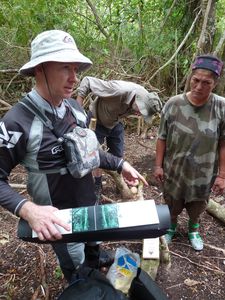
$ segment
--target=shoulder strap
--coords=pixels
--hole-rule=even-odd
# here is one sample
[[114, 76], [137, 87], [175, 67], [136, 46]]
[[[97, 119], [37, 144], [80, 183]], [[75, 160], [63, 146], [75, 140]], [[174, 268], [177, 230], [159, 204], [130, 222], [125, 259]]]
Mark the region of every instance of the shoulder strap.
[[[24, 106], [41, 120], [43, 124], [47, 127], [58, 137], [55, 132], [52, 123], [46, 115], [42, 112], [38, 106], [33, 103], [29, 96], [25, 96], [25, 97], [21, 99], [19, 103], [23, 105]], [[59, 173], [62, 175], [66, 174], [68, 173], [67, 168], [54, 169], [45, 171], [41, 170], [36, 170], [31, 167], [26, 166], [26, 167], [29, 172], [38, 173], [43, 173], [48, 174]]]
[[83, 108], [73, 99], [69, 100], [71, 99], [66, 99], [66, 102], [68, 106], [69, 106], [74, 117], [76, 119], [77, 125], [84, 128], [87, 127], [86, 123], [84, 121], [80, 120], [80, 118], [78, 116], [79, 113], [84, 115], [86, 118], [86, 114]]
[[[34, 103], [29, 96], [30, 95], [26, 95], [19, 103], [20, 103], [25, 106], [25, 107], [39, 118], [45, 126], [52, 130], [55, 135], [57, 136], [54, 131], [54, 127], [52, 123], [46, 115], [42, 112], [38, 106], [34, 104]], [[74, 100], [72, 101], [66, 100], [67, 105], [69, 106], [74, 117], [78, 126], [83, 127], [87, 127], [85, 123], [79, 119], [77, 111], [83, 114], [85, 114], [85, 112], [81, 110], [79, 104], [77, 104]]]
[[42, 121], [45, 126], [49, 128], [53, 131], [54, 131], [54, 128], [51, 121], [49, 119], [33, 102], [29, 97], [30, 96], [26, 96], [18, 103], [21, 103], [23, 105], [30, 111], [34, 114]]

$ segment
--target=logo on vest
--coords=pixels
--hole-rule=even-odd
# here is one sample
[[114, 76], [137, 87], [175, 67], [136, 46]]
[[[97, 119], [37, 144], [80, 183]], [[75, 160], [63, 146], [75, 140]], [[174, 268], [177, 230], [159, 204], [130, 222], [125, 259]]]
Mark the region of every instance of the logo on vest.
[[51, 151], [53, 155], [61, 152], [64, 150], [62, 146], [63, 145], [59, 145], [54, 147], [51, 149]]
[[5, 147], [9, 149], [14, 148], [20, 138], [22, 134], [22, 132], [12, 131], [7, 131], [6, 127], [5, 126], [4, 122], [0, 122], [0, 147]]

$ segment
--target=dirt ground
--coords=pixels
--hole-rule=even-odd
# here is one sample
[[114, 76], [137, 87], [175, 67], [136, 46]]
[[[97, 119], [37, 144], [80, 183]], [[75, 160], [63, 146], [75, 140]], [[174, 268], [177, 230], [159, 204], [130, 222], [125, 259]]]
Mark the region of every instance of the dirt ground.
[[[200, 231], [205, 242], [204, 250], [200, 252], [195, 252], [190, 246], [187, 237], [187, 217], [186, 212], [183, 212], [179, 220], [179, 232], [173, 242], [169, 247], [171, 256], [171, 267], [161, 263], [155, 280], [158, 284], [171, 300], [182, 300], [186, 299], [197, 300], [225, 300], [225, 251], [224, 242], [225, 228], [223, 224], [205, 212], [202, 218]], [[0, 207], [0, 295], [0, 299], [24, 300], [47, 299], [54, 300], [60, 294], [65, 286], [65, 282], [57, 265], [56, 259], [50, 245], [43, 245], [24, 242], [18, 239], [16, 236], [18, 218], [14, 216]], [[148, 140], [141, 140], [136, 133], [127, 131], [125, 157], [130, 162], [142, 173], [146, 173], [148, 181], [150, 185], [144, 188], [144, 199], [154, 199], [158, 203], [163, 200], [160, 195], [160, 190], [155, 184], [152, 174], [152, 167], [154, 162], [155, 152], [155, 144], [157, 127], [151, 130]], [[108, 242], [102, 245], [107, 249], [115, 249], [119, 246], [124, 246], [141, 254], [142, 250], [142, 240], [134, 241]], [[105, 175], [104, 195], [114, 200], [117, 200], [121, 197], [116, 193], [115, 186], [109, 176]], [[21, 168], [16, 168], [12, 174], [10, 179], [10, 183], [24, 184], [26, 176]], [[220, 204], [225, 205], [224, 198], [221, 197], [215, 200], [220, 200]], [[17, 190], [26, 195], [26, 190], [21, 188]]]

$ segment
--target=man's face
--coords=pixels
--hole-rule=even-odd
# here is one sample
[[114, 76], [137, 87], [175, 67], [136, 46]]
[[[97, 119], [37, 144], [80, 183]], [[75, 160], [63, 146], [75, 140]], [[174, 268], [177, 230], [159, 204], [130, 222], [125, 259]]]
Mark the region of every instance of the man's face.
[[212, 72], [207, 70], [202, 69], [198, 69], [196, 70], [195, 70], [190, 80], [190, 94], [192, 99], [196, 101], [206, 101], [208, 98], [210, 94], [216, 85], [215, 79], [214, 78]]
[[77, 75], [77, 70], [78, 68], [76, 63], [68, 63], [52, 62], [48, 62], [43, 64], [43, 71], [46, 77], [46, 79], [47, 83], [46, 88], [50, 90], [50, 94], [51, 98], [55, 101], [60, 101], [64, 98], [70, 98], [73, 92], [75, 84], [78, 82]]

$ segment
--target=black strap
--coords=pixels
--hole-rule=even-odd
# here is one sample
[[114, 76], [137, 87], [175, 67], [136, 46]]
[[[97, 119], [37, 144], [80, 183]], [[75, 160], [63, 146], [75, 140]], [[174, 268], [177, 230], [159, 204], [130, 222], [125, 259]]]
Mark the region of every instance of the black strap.
[[80, 105], [76, 101], [72, 99], [72, 101], [69, 101], [69, 99], [66, 99], [66, 102], [69, 107], [70, 108], [73, 115], [76, 121], [76, 124], [81, 127], [84, 128], [88, 127], [87, 126], [85, 123], [77, 118], [75, 111], [76, 110], [82, 113], [84, 114], [86, 113], [84, 111], [82, 112], [81, 109]]
[[[59, 137], [56, 133], [54, 129], [54, 127], [50, 119], [44, 114], [39, 107], [35, 104], [34, 103], [32, 99], [29, 95], [27, 95], [18, 103], [20, 103], [25, 106], [25, 107], [39, 118], [45, 126], [49, 128], [55, 135], [57, 137]], [[74, 111], [74, 109], [77, 109], [75, 101], [72, 102], [72, 104], [67, 100], [66, 102], [70, 109], [76, 121], [76, 124], [81, 127], [86, 127], [86, 124], [78, 119]]]
[[45, 126], [46, 126], [53, 131], [54, 131], [54, 128], [51, 121], [49, 119], [33, 102], [29, 96], [25, 96], [19, 103], [21, 103], [23, 105], [34, 114], [43, 122]]

